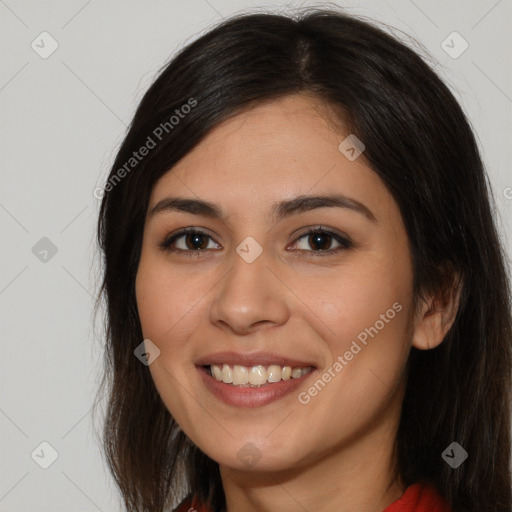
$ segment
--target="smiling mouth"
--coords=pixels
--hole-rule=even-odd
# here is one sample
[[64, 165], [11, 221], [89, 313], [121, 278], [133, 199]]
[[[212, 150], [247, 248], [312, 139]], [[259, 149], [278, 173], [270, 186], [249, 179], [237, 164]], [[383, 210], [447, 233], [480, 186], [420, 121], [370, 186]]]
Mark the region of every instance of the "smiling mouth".
[[239, 365], [216, 364], [204, 365], [202, 367], [205, 372], [217, 381], [237, 387], [255, 387], [257, 388], [292, 379], [298, 379], [314, 370], [314, 366], [302, 367], [296, 367], [277, 365], [257, 365], [250, 367]]

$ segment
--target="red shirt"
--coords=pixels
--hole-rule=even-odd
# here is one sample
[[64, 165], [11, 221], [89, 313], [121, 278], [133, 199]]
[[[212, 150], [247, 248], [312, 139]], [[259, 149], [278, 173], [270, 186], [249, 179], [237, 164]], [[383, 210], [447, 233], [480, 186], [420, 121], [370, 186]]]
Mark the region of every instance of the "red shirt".
[[[383, 512], [452, 512], [450, 506], [442, 497], [433, 486], [425, 484], [416, 483], [408, 487], [400, 498], [395, 501], [383, 510]], [[173, 512], [211, 512], [208, 508], [201, 504], [195, 499], [185, 499]]]

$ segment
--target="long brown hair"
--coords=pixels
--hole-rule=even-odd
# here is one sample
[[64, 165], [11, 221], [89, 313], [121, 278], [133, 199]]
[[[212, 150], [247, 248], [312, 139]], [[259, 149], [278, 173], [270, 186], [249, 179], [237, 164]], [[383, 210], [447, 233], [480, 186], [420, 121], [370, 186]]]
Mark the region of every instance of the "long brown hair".
[[[334, 9], [301, 9], [293, 14], [241, 14], [224, 21], [182, 49], [162, 70], [142, 99], [112, 167], [101, 204], [97, 234], [103, 260], [103, 278], [98, 298], [106, 305], [104, 374], [98, 395], [108, 388], [108, 404], [103, 433], [103, 446], [109, 466], [128, 511], [160, 512], [179, 501], [192, 492], [218, 512], [226, 505], [218, 464], [197, 448], [179, 428], [159, 396], [147, 368], [133, 354], [143, 339], [134, 289], [145, 218], [153, 185], [222, 121], [263, 102], [296, 93], [310, 93], [324, 101], [365, 145], [365, 156], [399, 205], [410, 242], [413, 260], [415, 300], [448, 285], [458, 274], [462, 288], [459, 310], [451, 330], [436, 350], [411, 350], [406, 393], [395, 447], [399, 473], [405, 485], [421, 481], [432, 483], [457, 512], [508, 512], [512, 511], [511, 468], [512, 333], [510, 282], [493, 214], [495, 208], [487, 177], [471, 126], [452, 93], [424, 59], [398, 39], [368, 20]], [[465, 449], [469, 456], [457, 469], [448, 465], [440, 455], [455, 441]], [[150, 136], [156, 143], [148, 155], [129, 168], [126, 164]], [[191, 99], [197, 103], [170, 128], [170, 117]], [[155, 128], [167, 125], [160, 140], [156, 141]]]

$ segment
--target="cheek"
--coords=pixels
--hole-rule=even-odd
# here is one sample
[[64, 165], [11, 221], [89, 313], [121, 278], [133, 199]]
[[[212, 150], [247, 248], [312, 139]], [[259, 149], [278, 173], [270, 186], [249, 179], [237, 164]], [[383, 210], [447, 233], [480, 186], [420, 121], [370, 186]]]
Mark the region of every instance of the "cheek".
[[332, 402], [333, 407], [338, 407], [345, 400], [347, 407], [367, 408], [367, 413], [384, 401], [387, 393], [393, 388], [406, 362], [410, 344], [408, 329], [409, 307], [412, 297], [411, 282], [406, 266], [393, 266], [377, 260], [374, 265], [367, 264], [358, 271], [341, 273], [323, 282], [320, 293], [316, 295], [316, 321], [320, 332], [324, 332], [330, 356], [331, 375], [335, 375], [327, 386], [330, 390], [322, 393], [327, 402]]
[[169, 272], [169, 267], [153, 258], [141, 258], [135, 285], [138, 311], [144, 338], [149, 339], [159, 348], [160, 354], [148, 368], [156, 388], [167, 408], [179, 424], [192, 425], [200, 419], [200, 415], [194, 408], [190, 408], [190, 395], [183, 390], [187, 387], [188, 372], [196, 370], [183, 362], [189, 360], [186, 341], [190, 335], [190, 331], [197, 325], [193, 317], [198, 314], [200, 307], [197, 303], [202, 295], [196, 291], [192, 297], [191, 292], [195, 289], [190, 280]]
[[181, 322], [185, 321], [187, 314], [192, 308], [198, 297], [189, 297], [190, 291], [194, 289], [194, 285], [189, 282], [185, 283], [175, 272], [170, 273], [170, 267], [163, 264], [157, 257], [141, 257], [135, 285], [137, 306], [143, 333], [145, 337], [151, 339], [158, 345], [167, 346], [167, 341], [175, 337], [175, 332]]
[[161, 282], [157, 279], [158, 273], [154, 268], [152, 271], [150, 265], [146, 265], [141, 261], [137, 275], [135, 286], [136, 297], [138, 312], [144, 337], [150, 339], [158, 344], [161, 334], [165, 328], [166, 320], [165, 309], [170, 306]]
[[[342, 353], [350, 347], [351, 340], [356, 339], [358, 335], [376, 324], [379, 331], [390, 331], [390, 325], [394, 323], [398, 330], [403, 328], [399, 317], [405, 317], [404, 309], [411, 299], [411, 285], [409, 276], [379, 262], [374, 265], [368, 263], [358, 268], [331, 274], [328, 279], [321, 279], [315, 283], [309, 282], [309, 287], [303, 279], [298, 295], [308, 297], [308, 303], [315, 311], [317, 320], [321, 319], [323, 325], [328, 327], [328, 331], [324, 328], [319, 332], [325, 332], [337, 354]], [[393, 308], [394, 303], [398, 303], [401, 307], [397, 305]], [[364, 334], [360, 337], [364, 340]]]
[[[343, 311], [338, 310], [334, 327], [335, 333], [329, 337], [329, 351], [332, 359], [315, 381], [313, 381], [300, 397], [312, 429], [323, 429], [327, 440], [341, 439], [340, 433], [355, 434], [368, 425], [378, 421], [379, 416], [390, 413], [389, 404], [395, 395], [409, 353], [407, 311], [405, 297], [398, 301], [396, 293], [384, 293], [379, 297], [370, 297], [363, 294], [357, 297], [351, 296], [350, 305]], [[335, 310], [334, 305], [330, 304], [328, 310]], [[315, 441], [312, 433], [310, 442]]]
[[194, 346], [190, 342], [200, 326], [208, 317], [206, 294], [214, 286], [215, 280], [210, 281], [205, 274], [178, 272], [157, 257], [149, 257], [141, 260], [136, 281], [136, 294], [139, 317], [144, 338], [150, 339], [160, 350], [160, 356], [150, 368], [157, 386], [180, 386], [175, 381], [169, 382], [169, 373], [178, 378], [179, 382], [185, 382], [189, 377], [189, 372], [195, 372], [192, 362], [194, 357]]

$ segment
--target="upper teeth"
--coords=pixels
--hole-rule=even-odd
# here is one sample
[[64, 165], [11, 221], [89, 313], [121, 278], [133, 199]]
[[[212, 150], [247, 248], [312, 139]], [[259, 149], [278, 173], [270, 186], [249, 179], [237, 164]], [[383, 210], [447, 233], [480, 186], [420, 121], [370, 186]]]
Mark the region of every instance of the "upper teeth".
[[312, 367], [303, 368], [299, 367], [293, 368], [290, 366], [270, 365], [266, 367], [262, 365], [258, 365], [251, 367], [236, 365], [232, 368], [226, 364], [221, 365], [210, 365], [211, 375], [217, 380], [226, 383], [231, 383], [235, 385], [259, 385], [276, 382], [293, 378], [298, 378], [312, 370]]

